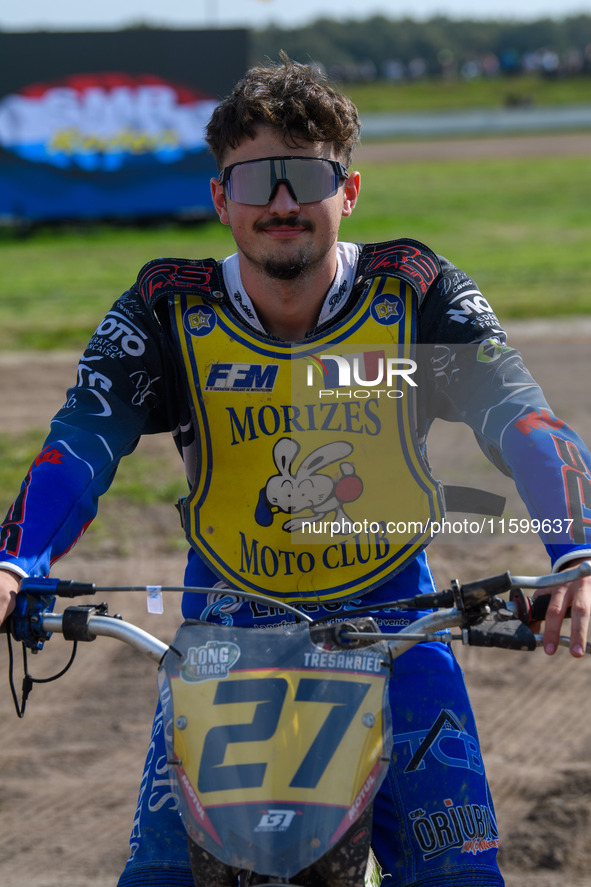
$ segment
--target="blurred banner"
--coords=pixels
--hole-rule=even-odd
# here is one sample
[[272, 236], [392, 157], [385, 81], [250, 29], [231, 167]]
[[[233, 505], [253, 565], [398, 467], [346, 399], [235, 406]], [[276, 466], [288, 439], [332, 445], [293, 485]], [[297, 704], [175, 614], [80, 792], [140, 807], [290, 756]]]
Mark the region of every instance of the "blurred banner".
[[246, 69], [248, 61], [248, 32], [244, 30], [178, 31], [141, 29], [116, 32], [52, 33], [0, 33], [0, 221], [11, 224], [74, 219], [116, 219], [158, 217], [198, 218], [213, 213], [208, 182], [217, 169], [204, 141], [204, 128], [218, 99], [227, 94]]

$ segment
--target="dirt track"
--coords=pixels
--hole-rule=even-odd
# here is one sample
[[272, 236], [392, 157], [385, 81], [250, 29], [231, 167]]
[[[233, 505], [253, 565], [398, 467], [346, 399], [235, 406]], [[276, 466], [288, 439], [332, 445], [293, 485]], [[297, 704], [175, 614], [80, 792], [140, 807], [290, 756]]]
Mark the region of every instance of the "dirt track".
[[538, 135], [508, 136], [499, 136], [492, 138], [481, 138], [475, 137], [470, 139], [436, 138], [413, 141], [409, 140], [362, 142], [356, 153], [356, 159], [365, 163], [398, 162], [413, 160], [422, 161], [464, 158], [487, 158], [521, 156], [589, 156], [591, 152], [591, 132]]
[[[81, 647], [73, 671], [56, 683], [34, 688], [25, 720], [16, 719], [6, 683], [0, 695], [0, 743], [3, 763], [0, 796], [0, 883], [5, 887], [104, 887], [115, 884], [127, 851], [127, 843], [155, 699], [155, 670], [149, 662], [107, 639]], [[503, 841], [503, 863], [508, 887], [591, 887], [591, 709], [588, 704], [591, 681], [591, 657], [576, 663], [561, 649], [551, 661], [539, 652], [530, 655], [470, 649], [459, 653], [472, 694]], [[591, 441], [586, 343], [591, 340], [588, 324], [575, 322], [565, 326], [541, 324], [515, 330], [515, 342], [523, 341], [527, 360], [557, 410]], [[145, 510], [134, 516], [135, 555], [124, 559], [87, 553], [86, 540], [60, 565], [60, 577], [103, 582], [158, 584], [182, 579], [184, 554], [159, 553], [162, 526], [175, 528], [176, 518], [173, 508]], [[64, 389], [73, 379], [75, 356], [0, 355], [3, 431], [43, 427], [62, 402]], [[431, 562], [440, 585], [456, 575], [468, 579], [509, 568], [515, 573], [540, 572], [547, 564], [540, 544], [522, 544], [506, 538], [490, 545], [434, 544]], [[452, 452], [451, 470], [480, 473], [484, 484], [491, 478], [474, 447], [459, 459], [459, 429], [452, 427], [435, 432], [434, 463], [443, 465]], [[168, 639], [179, 619], [175, 602], [168, 603], [164, 617], [147, 616], [142, 596], [127, 595], [111, 607]], [[65, 645], [56, 639], [30, 667], [34, 674], [49, 674], [61, 667], [67, 655]], [[553, 343], [562, 338], [566, 364], [560, 372], [561, 360], [548, 360], [548, 340]], [[576, 153], [590, 153], [590, 138], [568, 137]], [[0, 642], [0, 667], [6, 675], [7, 653]], [[152, 441], [158, 452], [172, 452], [168, 442]], [[499, 152], [502, 139], [488, 149]], [[378, 151], [378, 146], [367, 146], [363, 151]], [[531, 343], [541, 337], [546, 344]]]

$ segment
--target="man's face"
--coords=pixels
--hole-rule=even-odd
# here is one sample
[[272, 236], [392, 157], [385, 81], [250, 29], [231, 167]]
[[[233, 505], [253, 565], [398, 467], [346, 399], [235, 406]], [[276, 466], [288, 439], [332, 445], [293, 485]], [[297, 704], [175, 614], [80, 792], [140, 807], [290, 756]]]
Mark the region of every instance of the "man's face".
[[[237, 245], [241, 263], [273, 279], [290, 280], [326, 264], [335, 263], [332, 273], [336, 270], [336, 246], [341, 218], [350, 215], [356, 202], [359, 189], [359, 175], [353, 172], [346, 181], [342, 179], [335, 195], [313, 202], [299, 203], [285, 184], [279, 184], [268, 203], [256, 206], [238, 202], [229, 198], [224, 187], [216, 180], [212, 180], [212, 194], [214, 205], [223, 224], [229, 225]], [[244, 140], [237, 148], [228, 150], [224, 159], [225, 166], [268, 157], [297, 156], [338, 160], [332, 145], [318, 142], [305, 142], [299, 147], [287, 146], [278, 132], [270, 127], [259, 126], [254, 138]]]

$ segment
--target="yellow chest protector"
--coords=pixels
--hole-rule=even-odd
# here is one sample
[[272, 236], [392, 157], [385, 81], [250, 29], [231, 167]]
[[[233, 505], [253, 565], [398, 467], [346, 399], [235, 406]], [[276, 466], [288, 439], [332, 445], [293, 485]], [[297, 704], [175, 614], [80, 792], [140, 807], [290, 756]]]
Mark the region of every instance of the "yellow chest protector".
[[248, 330], [228, 305], [212, 305], [195, 294], [176, 293], [171, 311], [184, 362], [195, 420], [198, 452], [196, 480], [185, 504], [185, 524], [188, 540], [212, 570], [234, 588], [271, 594], [288, 602], [327, 601], [352, 597], [379, 585], [410, 561], [431, 539], [431, 523], [442, 519], [442, 493], [421, 455], [416, 438], [414, 415], [416, 295], [407, 283], [389, 276], [372, 279], [355, 310], [327, 332], [295, 345], [274, 341]]

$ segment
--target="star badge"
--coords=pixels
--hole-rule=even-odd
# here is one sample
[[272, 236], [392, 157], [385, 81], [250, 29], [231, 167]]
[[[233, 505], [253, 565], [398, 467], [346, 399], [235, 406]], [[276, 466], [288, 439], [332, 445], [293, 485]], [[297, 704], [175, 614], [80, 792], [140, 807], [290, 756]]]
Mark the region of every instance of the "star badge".
[[211, 328], [211, 315], [201, 310], [200, 310], [190, 315], [189, 323], [192, 330], [197, 332], [204, 328]]
[[392, 301], [386, 298], [385, 297], [382, 301], [375, 304], [375, 311], [379, 319], [385, 320], [393, 316], [399, 316], [399, 304], [397, 300]]

